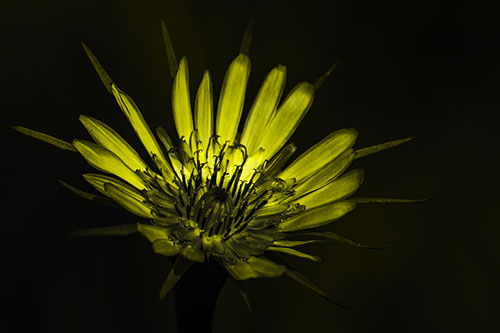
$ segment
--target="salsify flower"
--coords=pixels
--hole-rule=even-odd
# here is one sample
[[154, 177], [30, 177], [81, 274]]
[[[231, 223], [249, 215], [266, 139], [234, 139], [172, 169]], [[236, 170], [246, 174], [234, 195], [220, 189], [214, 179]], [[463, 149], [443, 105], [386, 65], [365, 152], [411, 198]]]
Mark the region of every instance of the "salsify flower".
[[163, 298], [191, 264], [215, 259], [236, 280], [287, 275], [323, 296], [329, 297], [300, 273], [267, 257], [269, 253], [281, 253], [317, 262], [321, 258], [295, 249], [301, 245], [327, 240], [334, 240], [360, 247], [367, 247], [330, 232], [320, 232], [314, 229], [335, 221], [355, 209], [357, 203], [374, 202], [412, 202], [416, 200], [369, 198], [350, 198], [363, 182], [364, 170], [358, 169], [346, 172], [354, 159], [404, 143], [411, 138], [398, 140], [358, 150], [353, 149], [358, 133], [353, 129], [336, 130], [290, 163], [288, 163], [297, 146], [287, 142], [312, 105], [315, 91], [335, 66], [313, 84], [306, 82], [299, 83], [283, 97], [287, 68], [279, 64], [269, 72], [250, 108], [241, 133], [238, 132], [243, 111], [250, 66], [248, 51], [251, 35], [247, 30], [240, 54], [230, 64], [225, 76], [218, 103], [215, 109], [210, 73], [206, 70], [197, 91], [193, 110], [190, 98], [188, 64], [185, 57], [177, 63], [167, 31], [162, 24], [171, 74], [174, 78], [172, 92], [172, 109], [179, 142], [177, 146], [161, 127], [152, 132], [135, 102], [112, 81], [92, 52], [83, 44], [85, 50], [106, 88], [114, 97], [147, 151], [152, 163], [148, 163], [112, 128], [91, 116], [81, 115], [80, 120], [94, 141], [76, 139], [71, 143], [19, 126], [13, 127], [21, 132], [64, 149], [77, 152], [93, 167], [103, 173], [91, 173], [82, 175], [103, 197], [81, 191], [65, 183], [66, 187], [90, 200], [107, 202], [111, 200], [132, 213], [147, 220], [136, 225], [86, 231], [82, 233], [123, 234], [138, 231], [150, 241], [155, 252], [165, 256], [178, 256], [160, 292]]

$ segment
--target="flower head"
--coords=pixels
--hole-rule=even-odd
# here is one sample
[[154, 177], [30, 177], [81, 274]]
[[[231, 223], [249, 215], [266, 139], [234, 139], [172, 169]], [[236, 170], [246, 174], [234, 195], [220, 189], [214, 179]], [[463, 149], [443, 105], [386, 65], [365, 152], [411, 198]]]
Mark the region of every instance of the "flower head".
[[[113, 82], [90, 50], [83, 46], [106, 88], [113, 96], [149, 154], [150, 162], [146, 162], [122, 137], [106, 124], [89, 116], [79, 116], [94, 142], [77, 139], [70, 143], [21, 127], [15, 127], [19, 131], [68, 150], [76, 151], [93, 167], [102, 173], [83, 174], [84, 179], [105, 197], [99, 200], [111, 200], [137, 216], [147, 219], [133, 227], [150, 241], [155, 252], [167, 256], [177, 256], [177, 260], [160, 293], [163, 297], [192, 263], [213, 259], [223, 266], [235, 280], [288, 275], [319, 293], [325, 294], [299, 273], [266, 257], [266, 253], [279, 252], [317, 262], [319, 257], [296, 250], [298, 246], [327, 239], [363, 247], [336, 234], [313, 230], [337, 220], [354, 209], [359, 202], [396, 202], [391, 199], [350, 199], [363, 182], [364, 170], [358, 169], [346, 172], [353, 159], [394, 146], [409, 140], [403, 139], [360, 150], [353, 149], [358, 133], [353, 129], [341, 129], [332, 133], [290, 163], [295, 146], [287, 142], [310, 108], [321, 79], [314, 84], [302, 81], [283, 97], [286, 74], [285, 66], [278, 65], [269, 72], [250, 108], [242, 132], [238, 133], [245, 100], [247, 82], [250, 74], [250, 61], [248, 54], [249, 35], [247, 33], [242, 51], [229, 65], [215, 109], [210, 74], [206, 71], [197, 91], [193, 111], [190, 99], [188, 64], [186, 58], [176, 62], [167, 32], [164, 28], [170, 68], [173, 76], [172, 107], [178, 138], [177, 146], [160, 126], [154, 135], [135, 102]], [[98, 196], [79, 191], [64, 183], [68, 188], [92, 200]]]

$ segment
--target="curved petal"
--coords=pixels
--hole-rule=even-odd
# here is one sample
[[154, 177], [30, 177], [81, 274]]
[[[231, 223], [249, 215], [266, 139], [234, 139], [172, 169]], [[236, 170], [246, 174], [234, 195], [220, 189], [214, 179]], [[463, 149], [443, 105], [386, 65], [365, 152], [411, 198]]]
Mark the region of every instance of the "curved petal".
[[357, 137], [357, 131], [354, 129], [342, 129], [332, 133], [301, 155], [288, 167], [279, 175], [280, 178], [285, 179], [295, 178], [298, 181], [306, 178], [312, 175], [333, 160], [343, 152], [352, 147]]
[[[205, 149], [208, 147], [209, 141], [213, 133], [213, 96], [211, 80], [209, 71], [205, 71], [203, 78], [198, 90], [195, 103], [195, 114], [196, 128], [198, 132], [199, 137]], [[204, 156], [204, 154], [200, 154], [200, 156]]]
[[152, 206], [143, 202], [139, 200], [134, 196], [130, 196], [127, 191], [113, 184], [109, 183], [105, 183], [104, 188], [108, 196], [113, 199], [123, 207], [132, 213], [139, 216], [147, 218], [152, 218], [156, 217], [152, 214]]
[[216, 134], [220, 136], [220, 141], [222, 145], [227, 141], [231, 142], [235, 139], [241, 116], [245, 97], [247, 83], [250, 71], [250, 59], [245, 54], [240, 54], [230, 65], [226, 73], [219, 101], [216, 125]]
[[233, 278], [237, 280], [244, 280], [252, 278], [269, 277], [276, 277], [280, 276], [286, 272], [286, 267], [282, 265], [277, 264], [267, 259], [260, 257], [251, 256], [247, 261], [240, 260], [237, 264], [233, 265], [225, 265], [226, 269]]
[[348, 173], [340, 178], [317, 190], [302, 197], [294, 200], [309, 209], [324, 205], [351, 196], [360, 186], [364, 177], [364, 170], [360, 169], [356, 169]]
[[310, 107], [312, 103], [314, 95], [314, 88], [310, 83], [302, 82], [295, 87], [288, 95], [285, 100], [275, 113], [275, 115], [269, 123], [265, 130], [261, 140], [257, 147], [261, 147], [265, 149], [265, 155], [266, 159], [271, 158], [287, 141], [296, 129]]
[[277, 230], [288, 232], [319, 227], [330, 223], [340, 218], [354, 209], [356, 205], [355, 203], [347, 201], [342, 201], [312, 209], [308, 209], [302, 213], [293, 217], [277, 226]]
[[154, 155], [159, 159], [167, 169], [163, 171], [169, 175], [173, 175], [173, 171], [169, 166], [159, 145], [150, 128], [146, 122], [137, 106], [129, 96], [122, 91], [113, 83], [111, 88], [114, 96], [121, 109], [125, 114], [135, 131], [137, 135], [153, 160], [155, 160]]
[[251, 108], [245, 124], [240, 143], [246, 147], [249, 155], [252, 155], [256, 149], [258, 149], [257, 145], [262, 138], [263, 132], [276, 109], [284, 89], [286, 78], [286, 67], [282, 65], [278, 65], [267, 75]]
[[296, 193], [296, 197], [309, 193], [320, 188], [329, 183], [333, 181], [343, 173], [348, 167], [355, 158], [355, 154], [353, 149], [349, 149], [336, 158], [328, 164], [323, 167], [307, 178], [301, 183], [297, 186], [294, 189]]
[[147, 166], [137, 153], [122, 137], [106, 124], [98, 120], [88, 116], [80, 115], [80, 120], [96, 143], [97, 143], [115, 154], [132, 170], [146, 170]]

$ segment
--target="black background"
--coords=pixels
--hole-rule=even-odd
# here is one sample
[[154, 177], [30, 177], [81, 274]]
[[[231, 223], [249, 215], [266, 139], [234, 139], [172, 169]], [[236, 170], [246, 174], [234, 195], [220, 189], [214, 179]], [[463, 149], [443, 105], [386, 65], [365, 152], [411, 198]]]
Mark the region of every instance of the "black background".
[[354, 166], [366, 168], [367, 176], [358, 196], [433, 198], [429, 203], [414, 205], [365, 205], [328, 228], [348, 237], [369, 244], [400, 242], [400, 247], [378, 251], [362, 250], [338, 244], [309, 245], [303, 249], [324, 258], [320, 265], [289, 259], [334, 298], [353, 307], [345, 312], [286, 278], [254, 280], [249, 283], [250, 298], [255, 310], [253, 323], [232, 283], [224, 286], [215, 315], [214, 332], [414, 332], [473, 331], [490, 327], [497, 312], [498, 248], [496, 126], [490, 117], [498, 105], [492, 100], [497, 91], [496, 66], [488, 62], [497, 56], [497, 39], [486, 9], [477, 11], [458, 1], [450, 5], [437, 1], [274, 1], [264, 2], [204, 1], [114, 1], [10, 2], [2, 11], [2, 155], [3, 219], [2, 301], [6, 307], [0, 329], [7, 332], [175, 332], [172, 295], [164, 302], [157, 302], [157, 292], [170, 267], [168, 260], [153, 253], [148, 242], [139, 237], [112, 239], [69, 239], [69, 232], [80, 229], [137, 222], [136, 217], [88, 202], [60, 187], [57, 178], [90, 191], [80, 175], [92, 169], [79, 157], [20, 135], [8, 127], [20, 124], [67, 140], [88, 137], [78, 120], [79, 113], [95, 117], [109, 124], [139, 150], [140, 144], [110, 95], [105, 91], [79, 44], [80, 38], [94, 51], [117, 84], [134, 98], [152, 127], [162, 124], [171, 135], [175, 133], [170, 105], [171, 85], [159, 27], [160, 18], [165, 18], [178, 56], [188, 56], [192, 93], [199, 83], [204, 69], [211, 69], [215, 92], [219, 92], [226, 67], [236, 55], [248, 18], [253, 17], [256, 26], [251, 50], [252, 68], [246, 106], [255, 95], [266, 73], [279, 62], [288, 67], [287, 90], [302, 80], [314, 81], [341, 55], [342, 65], [317, 93], [314, 105], [291, 140], [299, 146], [298, 154], [336, 129], [353, 126], [359, 131], [358, 148], [413, 135], [417, 139], [398, 148], [358, 160]]

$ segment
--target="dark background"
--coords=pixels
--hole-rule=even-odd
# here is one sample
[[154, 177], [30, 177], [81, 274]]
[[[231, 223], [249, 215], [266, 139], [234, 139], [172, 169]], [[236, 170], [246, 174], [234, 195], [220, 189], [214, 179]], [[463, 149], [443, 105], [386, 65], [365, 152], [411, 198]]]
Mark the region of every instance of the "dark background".
[[172, 294], [163, 302], [157, 302], [157, 292], [170, 267], [167, 259], [153, 253], [148, 242], [139, 237], [112, 239], [70, 239], [67, 234], [78, 229], [138, 222], [136, 217], [82, 200], [58, 185], [57, 178], [90, 191], [80, 175], [92, 169], [79, 157], [20, 135], [7, 126], [19, 124], [68, 140], [88, 137], [78, 120], [79, 113], [93, 116], [111, 125], [136, 148], [141, 146], [112, 98], [103, 87], [78, 42], [83, 39], [99, 58], [117, 84], [134, 98], [152, 127], [162, 124], [171, 135], [175, 134], [170, 105], [171, 85], [159, 27], [160, 17], [166, 20], [178, 57], [186, 55], [189, 61], [192, 97], [205, 67], [211, 70], [216, 94], [219, 90], [226, 68], [237, 52], [248, 18], [253, 17], [256, 26], [251, 50], [252, 68], [245, 112], [267, 72], [279, 62], [288, 68], [287, 90], [302, 80], [314, 81], [340, 56], [344, 57], [341, 67], [319, 90], [312, 108], [292, 138], [301, 152], [336, 129], [354, 126], [359, 132], [358, 148], [413, 135], [417, 139], [398, 148], [358, 160], [354, 166], [366, 168], [367, 176], [358, 196], [433, 198], [429, 203], [414, 205], [364, 205], [329, 228], [335, 232], [368, 244], [399, 242], [399, 247], [379, 251], [357, 249], [338, 244], [321, 244], [303, 248], [324, 258], [321, 264], [290, 260], [335, 299], [353, 307], [345, 312], [286, 278], [254, 280], [249, 282], [249, 292], [255, 311], [253, 324], [234, 286], [228, 282], [220, 296], [214, 322], [215, 332], [455, 332], [490, 328], [497, 313], [498, 247], [496, 128], [491, 116], [497, 105], [492, 99], [498, 88], [497, 67], [488, 62], [498, 56], [496, 38], [487, 9], [471, 9], [460, 1], [449, 4], [436, 1], [275, 1], [263, 2], [205, 1], [114, 1], [11, 2], [2, 7], [2, 48], [2, 155], [3, 219], [2, 300], [6, 309], [0, 328], [6, 332], [175, 332]]

